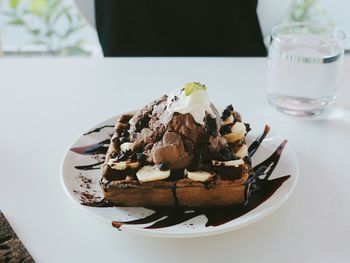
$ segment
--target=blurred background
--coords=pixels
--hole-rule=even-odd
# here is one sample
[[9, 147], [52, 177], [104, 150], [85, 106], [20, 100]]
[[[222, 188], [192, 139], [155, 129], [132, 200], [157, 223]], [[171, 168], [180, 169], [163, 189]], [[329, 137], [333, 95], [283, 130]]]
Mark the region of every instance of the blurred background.
[[[95, 27], [95, 0], [0, 0], [0, 56], [13, 57], [23, 56], [27, 57], [40, 56], [59, 56], [104, 57]], [[324, 24], [335, 25], [350, 35], [350, 0], [260, 0], [258, 3], [257, 12], [262, 33], [266, 44], [268, 43], [270, 29], [275, 25], [292, 21], [310, 21]], [[345, 49], [350, 49], [350, 42], [348, 38]]]

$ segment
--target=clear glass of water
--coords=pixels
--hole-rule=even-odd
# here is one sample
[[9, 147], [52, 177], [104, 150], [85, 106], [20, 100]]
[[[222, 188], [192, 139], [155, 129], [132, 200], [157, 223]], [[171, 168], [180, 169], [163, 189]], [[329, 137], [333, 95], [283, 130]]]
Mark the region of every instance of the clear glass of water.
[[267, 95], [269, 103], [279, 110], [285, 113], [296, 116], [314, 116], [323, 113], [334, 100], [336, 95], [338, 77], [344, 52], [344, 46], [345, 34], [337, 28], [304, 23], [296, 23], [294, 24], [280, 25], [272, 29], [269, 51], [269, 59], [268, 82]]

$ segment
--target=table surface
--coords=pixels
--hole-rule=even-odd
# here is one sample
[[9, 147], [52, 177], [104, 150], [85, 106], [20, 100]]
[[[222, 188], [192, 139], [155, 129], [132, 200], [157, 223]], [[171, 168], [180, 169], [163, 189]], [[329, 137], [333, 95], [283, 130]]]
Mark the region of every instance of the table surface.
[[[194, 59], [172, 58], [120, 58], [116, 59], [0, 59], [1, 80], [0, 89], [0, 207], [31, 254], [39, 262], [107, 262], [113, 260], [119, 262], [193, 262], [198, 259], [202, 262], [292, 262], [349, 262], [350, 252], [350, 177], [348, 169], [350, 140], [350, 73], [350, 59], [346, 57], [342, 70], [337, 101], [329, 114], [318, 120], [302, 120], [291, 118], [277, 112], [269, 106], [265, 98], [266, 58], [202, 58]], [[182, 84], [194, 80], [208, 84], [213, 102], [223, 106], [232, 103], [249, 123], [250, 118], [266, 121], [277, 132], [286, 137], [298, 156], [300, 164], [300, 180], [290, 199], [279, 209], [264, 219], [244, 228], [228, 233], [210, 237], [187, 239], [153, 238], [118, 231], [88, 215], [67, 197], [60, 180], [60, 167], [61, 161], [70, 144], [84, 132], [96, 124], [119, 113], [135, 109]]]

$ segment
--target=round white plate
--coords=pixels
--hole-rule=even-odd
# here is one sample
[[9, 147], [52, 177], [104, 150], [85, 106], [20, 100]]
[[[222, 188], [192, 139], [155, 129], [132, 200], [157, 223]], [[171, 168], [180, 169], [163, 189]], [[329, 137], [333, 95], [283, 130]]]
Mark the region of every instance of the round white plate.
[[[123, 224], [119, 230], [132, 232], [151, 236], [172, 237], [195, 237], [212, 235], [234, 230], [240, 228], [258, 220], [271, 213], [283, 204], [291, 194], [297, 182], [298, 174], [298, 161], [296, 155], [287, 144], [277, 165], [270, 178], [270, 180], [288, 175], [290, 176], [277, 190], [274, 194], [261, 204], [249, 212], [237, 218], [217, 226], [206, 226], [207, 220], [206, 216], [202, 214], [192, 218], [188, 221], [167, 227], [154, 229], [145, 229], [145, 227], [152, 225], [154, 222], [146, 224], [133, 225]], [[137, 207], [92, 207], [80, 204], [85, 201], [97, 201], [102, 199], [103, 195], [100, 189], [99, 182], [102, 173], [100, 165], [93, 166], [94, 170], [84, 170], [74, 168], [77, 166], [92, 165], [91, 164], [103, 162], [104, 154], [84, 155], [68, 150], [63, 160], [61, 170], [62, 182], [67, 193], [75, 203], [95, 217], [102, 220], [111, 226], [111, 230], [118, 231], [118, 229], [112, 226], [112, 221], [128, 221], [143, 218], [153, 213], [153, 211], [145, 208]], [[88, 130], [91, 131], [99, 127], [108, 126], [96, 131], [81, 136], [71, 147], [80, 147], [97, 143], [108, 139], [113, 131], [113, 127], [117, 121], [118, 115]], [[254, 166], [265, 160], [275, 151], [285, 138], [283, 138], [275, 134], [272, 126], [272, 130], [266, 137], [253, 157], [252, 160]], [[252, 128], [247, 137], [248, 145], [262, 133], [264, 127], [260, 126], [258, 127], [253, 123], [259, 123], [259, 121], [249, 120], [245, 120], [250, 122]], [[161, 218], [158, 221], [165, 219]]]

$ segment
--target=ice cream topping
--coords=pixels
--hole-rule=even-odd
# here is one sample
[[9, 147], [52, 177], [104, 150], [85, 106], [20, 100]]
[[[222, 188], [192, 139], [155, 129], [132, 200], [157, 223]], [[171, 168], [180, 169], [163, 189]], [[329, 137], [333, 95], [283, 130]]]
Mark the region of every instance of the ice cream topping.
[[183, 87], [178, 88], [169, 95], [167, 102], [167, 111], [171, 114], [176, 112], [182, 114], [188, 113], [192, 115], [195, 121], [199, 124], [204, 125], [204, 119], [207, 113], [213, 118], [217, 117], [213, 110], [213, 106], [209, 99], [206, 86], [201, 84], [197, 82], [188, 83]]
[[152, 102], [131, 115], [125, 115], [120, 122], [120, 128], [115, 135], [116, 147], [115, 155], [108, 165], [114, 170], [114, 177], [123, 178], [127, 176], [135, 177], [140, 181], [146, 182], [166, 179], [170, 180], [179, 173], [194, 181], [207, 181], [217, 177], [232, 179], [242, 175], [242, 168], [246, 169], [244, 160], [247, 155], [247, 147], [245, 143], [245, 136], [249, 129], [241, 120], [241, 116], [230, 105], [220, 114], [216, 108], [209, 99], [206, 86], [194, 81], [177, 89], [168, 96], [164, 96]]

